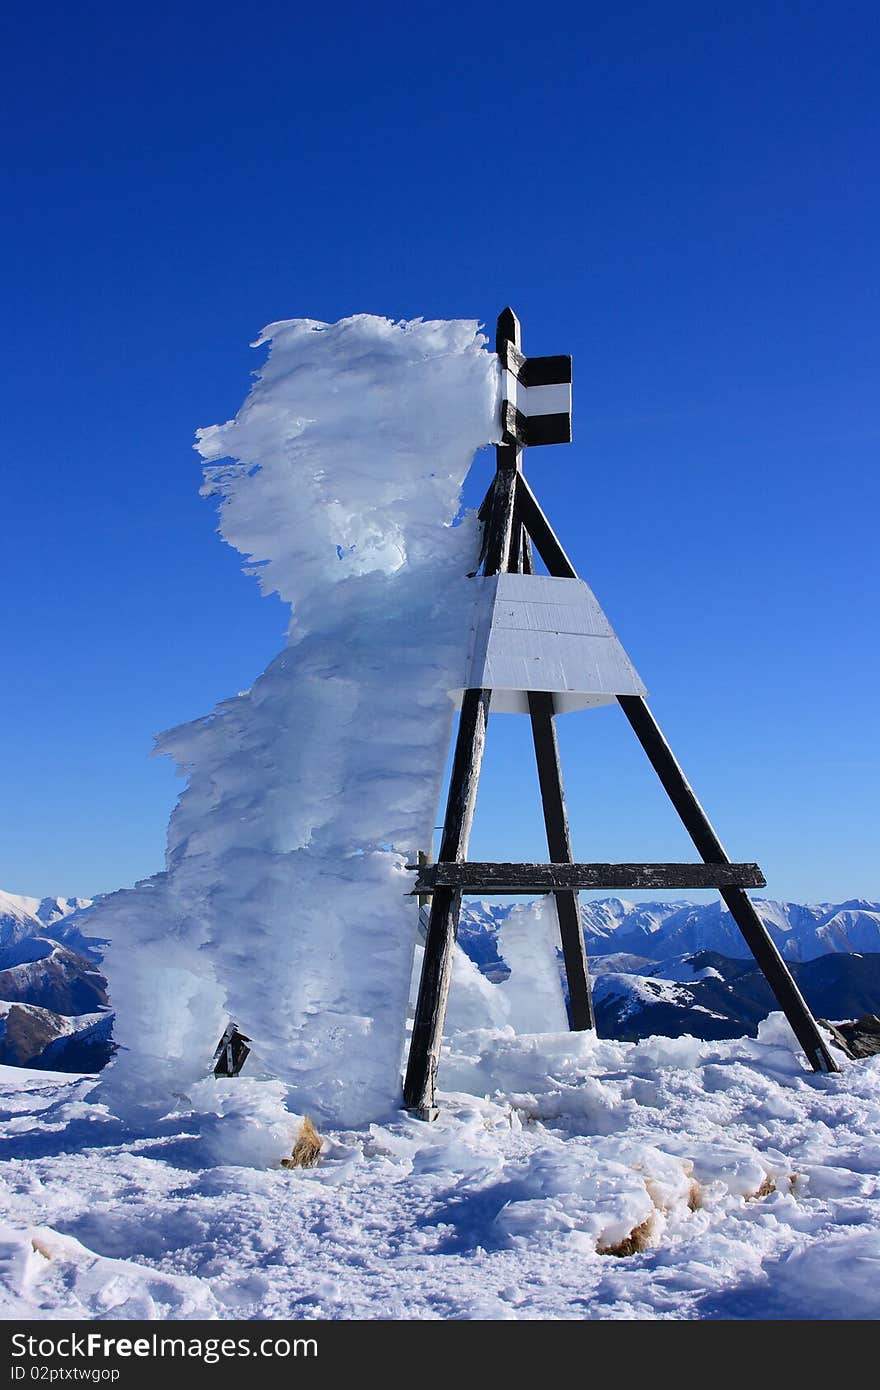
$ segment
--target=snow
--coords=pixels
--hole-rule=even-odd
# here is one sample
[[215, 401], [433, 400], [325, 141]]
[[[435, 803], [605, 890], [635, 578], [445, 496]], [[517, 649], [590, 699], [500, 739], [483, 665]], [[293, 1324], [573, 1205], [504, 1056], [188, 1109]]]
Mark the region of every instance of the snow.
[[104, 960], [122, 1050], [101, 1085], [109, 1103], [130, 1117], [169, 1109], [179, 1092], [200, 1078], [229, 1017], [249, 1036], [267, 1075], [282, 1079], [291, 1109], [347, 1125], [382, 1118], [399, 1102], [399, 1074], [416, 931], [407, 864], [430, 839], [454, 711], [446, 691], [462, 683], [470, 596], [466, 576], [476, 562], [479, 532], [473, 514], [458, 519], [461, 486], [475, 452], [496, 435], [498, 369], [474, 321], [397, 323], [360, 314], [331, 325], [300, 319], [269, 326], [258, 341], [272, 349], [237, 417], [198, 433], [208, 493], [220, 499], [220, 534], [245, 555], [262, 588], [294, 605], [289, 643], [248, 691], [224, 702], [209, 716], [163, 734], [157, 744], [189, 778], [169, 825], [166, 873], [102, 900], [91, 912], [90, 928], [111, 941]]
[[453, 1035], [442, 1065], [441, 1118], [429, 1126], [401, 1112], [357, 1129], [322, 1127], [324, 1147], [317, 1167], [290, 1171], [277, 1162], [291, 1134], [275, 1130], [275, 1107], [259, 1112], [246, 1080], [203, 1081], [176, 1112], [139, 1130], [123, 1125], [96, 1096], [96, 1080], [0, 1068], [0, 1091], [11, 1155], [0, 1177], [0, 1308], [4, 1317], [196, 1319], [875, 1319], [880, 1310], [880, 1057], [843, 1065], [839, 1076], [808, 1073], [782, 1017], [773, 1014], [756, 1040], [705, 1043], [686, 1038], [625, 1044], [574, 1033], [516, 1036], [510, 1027]]

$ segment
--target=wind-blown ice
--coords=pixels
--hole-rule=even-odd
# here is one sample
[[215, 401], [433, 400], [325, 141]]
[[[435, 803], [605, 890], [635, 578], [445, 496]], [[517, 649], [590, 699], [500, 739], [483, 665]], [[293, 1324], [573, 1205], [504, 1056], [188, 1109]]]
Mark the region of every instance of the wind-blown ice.
[[123, 1052], [106, 1074], [106, 1095], [125, 1114], [168, 1102], [204, 1074], [228, 1016], [237, 1020], [267, 1071], [286, 1082], [291, 1109], [347, 1125], [381, 1117], [399, 1103], [399, 1074], [417, 917], [404, 864], [430, 837], [452, 716], [450, 699], [465, 651], [467, 574], [475, 565], [478, 536], [474, 517], [458, 518], [461, 486], [475, 452], [497, 434], [497, 363], [472, 321], [391, 323], [363, 314], [329, 326], [305, 319], [272, 324], [258, 340], [272, 349], [236, 419], [198, 432], [208, 494], [220, 497], [220, 534], [246, 556], [265, 592], [277, 592], [294, 607], [289, 643], [249, 691], [224, 702], [208, 717], [164, 733], [157, 743], [190, 778], [170, 821], [166, 873], [105, 900], [95, 911], [94, 930], [112, 939], [105, 963]]
[[510, 976], [497, 986], [505, 1001], [509, 1022], [517, 1033], [552, 1033], [564, 1031], [568, 1026], [557, 953], [560, 936], [555, 899], [548, 894], [534, 901], [515, 905], [503, 922], [499, 936], [499, 951], [510, 969]]

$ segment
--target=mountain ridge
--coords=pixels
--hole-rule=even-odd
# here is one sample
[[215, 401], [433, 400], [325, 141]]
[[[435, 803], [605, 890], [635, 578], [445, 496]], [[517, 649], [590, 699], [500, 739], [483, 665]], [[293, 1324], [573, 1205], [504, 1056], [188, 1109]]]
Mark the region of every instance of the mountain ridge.
[[[634, 902], [612, 897], [581, 902], [585, 941], [590, 964], [600, 1034], [625, 1040], [657, 1034], [731, 1037], [755, 1031], [758, 1022], [777, 1006], [723, 902]], [[97, 1069], [110, 1057], [112, 1014], [100, 968], [104, 941], [89, 932], [91, 899], [54, 897], [38, 898], [0, 892], [0, 1060], [65, 1070], [86, 1062]], [[840, 903], [805, 904], [754, 898], [756, 908], [815, 1012], [840, 1021], [854, 1011], [880, 1013], [880, 904], [853, 898]], [[488, 981], [503, 983], [511, 969], [499, 951], [499, 933], [511, 906], [477, 900], [464, 900], [458, 942]]]

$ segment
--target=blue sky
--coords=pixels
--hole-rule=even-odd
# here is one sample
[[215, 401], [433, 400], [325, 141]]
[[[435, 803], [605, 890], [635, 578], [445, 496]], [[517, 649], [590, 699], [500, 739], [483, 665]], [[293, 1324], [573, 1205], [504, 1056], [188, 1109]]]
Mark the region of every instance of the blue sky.
[[[880, 896], [877, 798], [878, 230], [878, 8], [871, 4], [614, 4], [470, 6], [215, 4], [9, 6], [2, 37], [8, 208], [4, 231], [2, 644], [0, 885], [11, 892], [89, 894], [129, 883], [161, 868], [166, 820], [179, 786], [170, 765], [148, 757], [154, 732], [207, 712], [219, 699], [248, 686], [282, 643], [286, 619], [217, 539], [211, 504], [199, 498], [193, 431], [235, 413], [256, 362], [248, 344], [267, 321], [296, 316], [478, 317], [490, 324], [507, 301], [522, 315], [527, 352], [574, 354], [575, 444], [530, 454], [527, 471], [580, 571], [592, 584], [649, 688], [653, 708], [732, 855], [763, 864], [769, 895], [816, 900]], [[691, 858], [690, 848], [618, 710], [571, 715], [559, 720], [576, 854], [583, 859]], [[471, 853], [484, 858], [544, 857], [525, 719], [495, 719]], [[489, 478], [484, 458], [470, 486], [476, 496]]]

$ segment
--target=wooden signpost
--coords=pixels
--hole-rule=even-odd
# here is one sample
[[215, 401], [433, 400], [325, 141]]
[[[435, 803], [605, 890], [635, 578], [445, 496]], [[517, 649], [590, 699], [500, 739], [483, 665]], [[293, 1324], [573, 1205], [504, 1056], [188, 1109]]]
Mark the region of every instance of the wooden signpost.
[[[573, 1031], [596, 1028], [578, 898], [579, 888], [718, 888], [814, 1070], [829, 1073], [838, 1069], [802, 995], [745, 890], [766, 884], [757, 864], [732, 864], [650, 711], [635, 672], [621, 680], [627, 661], [609, 627], [606, 632], [585, 608], [582, 646], [589, 651], [599, 677], [593, 692], [580, 682], [583, 703], [619, 703], [701, 857], [700, 864], [574, 864], [554, 721], [562, 689], [523, 688], [534, 742], [550, 862], [542, 864], [474, 863], [466, 859], [494, 687], [467, 688], [463, 694], [438, 862], [420, 864], [415, 893], [432, 898], [423, 965], [404, 1087], [405, 1105], [424, 1120], [436, 1117], [435, 1086], [463, 893], [553, 893], [556, 900]], [[533, 575], [532, 544], [555, 579], [578, 580], [575, 570], [521, 471], [524, 448], [571, 441], [571, 357], [526, 358], [522, 352], [519, 321], [509, 307], [498, 318], [496, 347], [503, 373], [502, 443], [496, 446], [496, 473], [479, 512], [483, 524], [482, 581], [503, 574]], [[515, 627], [518, 596], [508, 606]], [[603, 654], [612, 650], [612, 637], [618, 662]]]

